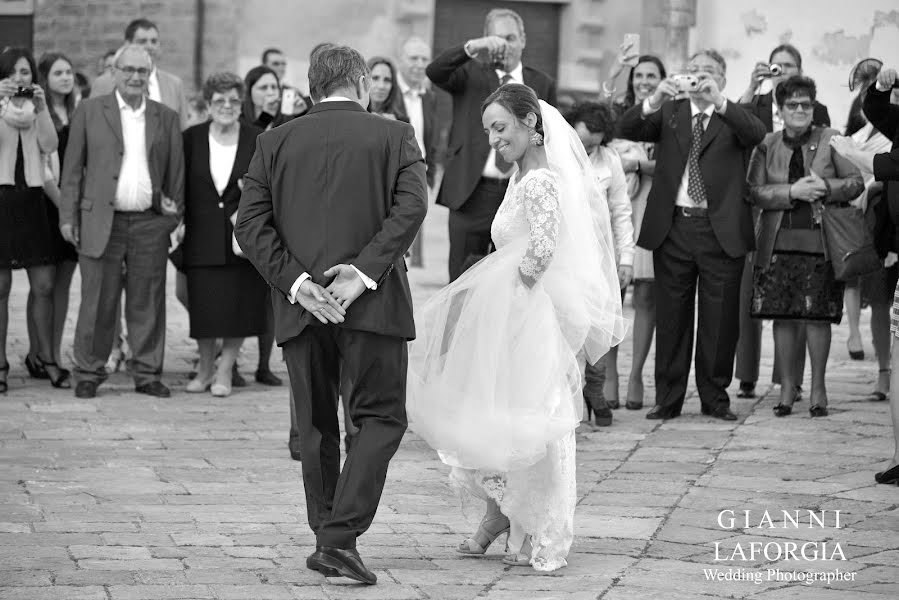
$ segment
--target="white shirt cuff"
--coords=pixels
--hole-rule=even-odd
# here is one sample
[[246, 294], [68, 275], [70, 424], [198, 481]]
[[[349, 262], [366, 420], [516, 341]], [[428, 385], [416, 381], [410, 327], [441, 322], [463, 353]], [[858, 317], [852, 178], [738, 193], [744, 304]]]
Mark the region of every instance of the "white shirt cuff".
[[471, 53], [469, 49], [469, 44], [471, 43], [471, 39], [463, 45], [463, 49], [466, 55], [470, 58], [475, 58], [476, 55]]
[[368, 277], [357, 268], [353, 265], [350, 265], [361, 279], [365, 285], [369, 290], [377, 290], [377, 283]]
[[295, 282], [292, 286], [290, 290], [290, 294], [287, 300], [292, 304], [296, 304], [297, 300], [297, 296], [300, 287], [306, 280], [312, 278], [308, 273], [304, 272]]
[[876, 82], [876, 90], [883, 92], [888, 91], [892, 88], [882, 86], [882, 85], [878, 79]]
[[648, 96], [643, 102], [642, 109], [643, 116], [647, 116], [656, 112], [661, 108], [660, 106], [655, 108], [651, 107], [650, 99]]

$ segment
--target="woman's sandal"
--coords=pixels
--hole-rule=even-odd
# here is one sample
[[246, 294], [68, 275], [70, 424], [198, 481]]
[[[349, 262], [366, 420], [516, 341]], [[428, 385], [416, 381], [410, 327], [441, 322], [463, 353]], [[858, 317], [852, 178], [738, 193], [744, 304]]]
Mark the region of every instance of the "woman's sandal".
[[[887, 400], [888, 398], [887, 394], [879, 390], [874, 390], [876, 391], [871, 392], [866, 399], [867, 401], [876, 402], [882, 402]], [[884, 373], [891, 373], [890, 367], [885, 369], [879, 369], [878, 373], [878, 377]]]
[[[494, 541], [504, 533], [509, 535], [510, 529], [509, 519], [504, 515], [482, 520], [476, 533], [471, 537], [463, 541], [457, 548], [458, 553], [471, 555], [483, 555]], [[499, 531], [492, 531], [485, 526], [494, 522], [504, 523], [504, 525]]]
[[49, 376], [42, 362], [36, 355], [26, 354], [24, 360], [24, 364], [30, 376], [35, 379], [49, 379]]
[[[37, 359], [47, 370], [47, 374], [53, 387], [59, 389], [71, 389], [70, 376], [70, 372], [61, 368], [54, 362], [43, 361], [38, 355]], [[51, 369], [56, 371], [58, 374], [54, 377], [51, 373]]]
[[527, 534], [519, 552], [507, 554], [503, 559], [503, 563], [512, 566], [530, 566], [531, 562], [531, 555], [533, 552], [533, 547], [531, 541], [531, 536]]
[[10, 367], [8, 362], [2, 367], [0, 367], [0, 375], [3, 375], [3, 379], [0, 382], [0, 394], [4, 394], [8, 391], [8, 386], [7, 379]]

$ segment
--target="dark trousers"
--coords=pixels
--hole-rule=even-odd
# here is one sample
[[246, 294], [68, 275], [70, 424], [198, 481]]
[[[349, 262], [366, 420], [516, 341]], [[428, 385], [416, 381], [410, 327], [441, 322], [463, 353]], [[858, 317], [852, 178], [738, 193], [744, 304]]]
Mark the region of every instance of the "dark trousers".
[[[308, 521], [319, 545], [349, 549], [356, 548], [356, 538], [369, 528], [376, 512], [386, 478], [388, 464], [399, 446], [407, 426], [405, 407], [407, 360], [407, 343], [404, 339], [328, 326], [307, 326], [302, 333], [281, 346], [289, 372], [301, 450]], [[337, 410], [342, 368], [350, 389], [349, 410], [353, 424], [359, 428], [341, 471], [338, 415]]]
[[[602, 410], [608, 406], [605, 398], [603, 389], [606, 379], [606, 354], [594, 364], [586, 363], [584, 373], [584, 380], [583, 395], [586, 402], [595, 410]], [[621, 289], [621, 297], [623, 303], [624, 301], [627, 288]]]
[[448, 223], [450, 247], [448, 264], [450, 282], [455, 280], [478, 259], [488, 254], [491, 241], [490, 231], [492, 222], [505, 194], [508, 184], [508, 180], [497, 180], [481, 178], [471, 195], [459, 209], [450, 210]]
[[726, 389], [732, 380], [734, 356], [739, 330], [739, 300], [740, 284], [745, 258], [728, 256], [718, 243], [709, 220], [703, 217], [684, 217], [677, 211], [668, 237], [653, 253], [655, 275], [654, 292], [656, 296], [656, 404], [677, 412], [683, 405], [693, 353], [694, 319], [698, 284], [698, 323], [696, 357], [696, 381], [701, 403], [710, 409], [730, 405]]
[[99, 384], [107, 378], [105, 365], [111, 352], [119, 313], [118, 308], [123, 288], [125, 292], [125, 315], [132, 357], [127, 364], [137, 386], [160, 380], [163, 367], [166, 325], [165, 290], [169, 235], [176, 223], [174, 218], [149, 211], [139, 212], [118, 212], [114, 214], [110, 239], [102, 256], [94, 259], [80, 254], [79, 263], [82, 280], [81, 299], [74, 344], [75, 381], [92, 381]]

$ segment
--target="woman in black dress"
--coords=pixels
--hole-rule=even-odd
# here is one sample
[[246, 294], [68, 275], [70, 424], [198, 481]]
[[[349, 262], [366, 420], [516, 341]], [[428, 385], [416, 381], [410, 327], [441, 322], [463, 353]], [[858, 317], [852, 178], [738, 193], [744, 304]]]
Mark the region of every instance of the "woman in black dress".
[[[40, 84], [46, 91], [50, 116], [58, 137], [58, 150], [46, 157], [52, 179], [45, 181], [45, 202], [53, 237], [56, 257], [56, 270], [53, 291], [52, 325], [53, 361], [61, 365], [61, 344], [69, 303], [69, 294], [73, 275], [78, 263], [78, 255], [76, 249], [62, 238], [58, 228], [59, 176], [61, 172], [68, 138], [69, 122], [80, 99], [80, 93], [75, 84], [75, 76], [71, 61], [64, 54], [53, 52], [43, 55], [37, 65]], [[38, 357], [39, 343], [34, 312], [34, 293], [29, 291], [27, 310], [27, 325], [29, 341], [29, 352], [25, 359], [25, 364], [31, 376], [45, 380], [48, 376]]]
[[373, 57], [367, 62], [371, 74], [370, 103], [367, 111], [389, 118], [409, 123], [409, 118], [405, 111], [397, 81], [396, 70], [393, 64], [389, 59], [382, 57]]
[[752, 318], [774, 320], [775, 357], [781, 372], [780, 402], [773, 408], [776, 416], [790, 415], [796, 398], [799, 373], [794, 358], [803, 345], [800, 335], [802, 327], [806, 331], [812, 374], [809, 411], [813, 418], [828, 415], [825, 374], [831, 339], [831, 324], [841, 322], [844, 285], [835, 279], [831, 263], [825, 252], [821, 224], [821, 215], [825, 205], [848, 206], [865, 188], [860, 170], [830, 149], [829, 140], [839, 132], [829, 128], [812, 125], [816, 88], [814, 81], [798, 74], [781, 83], [774, 94], [785, 128], [767, 135], [753, 152], [748, 174], [752, 203], [762, 210], [758, 225], [751, 308]]
[[53, 359], [52, 338], [53, 289], [56, 256], [52, 228], [43, 194], [45, 176], [44, 157], [57, 149], [58, 138], [49, 115], [45, 93], [35, 82], [36, 68], [33, 57], [26, 49], [10, 48], [0, 54], [0, 393], [6, 393], [9, 365], [6, 354], [8, 315], [8, 302], [12, 279], [12, 269], [26, 268], [34, 298], [33, 309], [40, 349], [40, 357], [54, 387], [69, 387], [68, 378]]
[[[267, 317], [270, 303], [269, 288], [249, 261], [234, 254], [232, 246], [233, 224], [240, 199], [241, 178], [246, 171], [253, 154], [259, 129], [238, 119], [245, 86], [239, 76], [229, 73], [219, 73], [210, 76], [204, 84], [203, 93], [210, 107], [211, 121], [191, 127], [184, 132], [184, 143], [186, 174], [183, 254], [188, 287], [190, 326], [190, 336], [198, 340], [200, 360], [196, 377], [187, 384], [187, 392], [202, 392], [210, 388], [214, 396], [228, 396], [232, 390], [232, 369], [244, 337], [272, 335], [271, 320]], [[218, 368], [214, 368], [217, 338], [223, 341]]]

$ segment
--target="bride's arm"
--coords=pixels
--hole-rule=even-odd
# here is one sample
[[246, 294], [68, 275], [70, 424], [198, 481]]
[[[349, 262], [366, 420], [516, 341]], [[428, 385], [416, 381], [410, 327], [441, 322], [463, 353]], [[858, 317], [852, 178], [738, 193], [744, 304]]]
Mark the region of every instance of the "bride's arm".
[[555, 252], [560, 223], [560, 210], [558, 198], [558, 189], [554, 179], [547, 177], [534, 177], [525, 183], [523, 201], [525, 214], [529, 227], [529, 239], [527, 248], [519, 266], [519, 274], [522, 281], [528, 288], [532, 288], [550, 265]]

